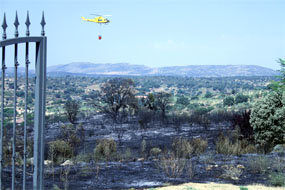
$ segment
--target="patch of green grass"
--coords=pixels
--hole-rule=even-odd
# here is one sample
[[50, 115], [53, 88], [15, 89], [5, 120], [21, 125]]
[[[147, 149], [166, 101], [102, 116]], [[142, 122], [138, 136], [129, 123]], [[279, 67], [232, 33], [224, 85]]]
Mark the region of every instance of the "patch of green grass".
[[249, 190], [247, 189], [249, 188], [245, 187], [240, 186], [240, 190]]
[[273, 173], [269, 176], [270, 182], [273, 186], [285, 186], [285, 174], [281, 173]]

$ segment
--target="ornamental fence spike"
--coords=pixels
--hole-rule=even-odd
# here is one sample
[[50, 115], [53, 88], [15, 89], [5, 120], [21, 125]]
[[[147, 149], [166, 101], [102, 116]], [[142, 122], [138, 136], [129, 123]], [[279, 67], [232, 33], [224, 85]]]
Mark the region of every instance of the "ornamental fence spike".
[[19, 36], [18, 27], [20, 24], [18, 20], [17, 10], [16, 12], [16, 16], [14, 24], [15, 26], [15, 37], [17, 38]]
[[6, 15], [4, 12], [4, 17], [2, 26], [3, 30], [3, 35], [2, 36], [3, 40], [7, 38], [6, 31], [6, 29], [8, 26], [6, 22]]
[[46, 23], [45, 20], [44, 15], [44, 11], [42, 14], [42, 19], [40, 25], [41, 23], [42, 28], [41, 35], [44, 36], [45, 34], [45, 32], [44, 27]]
[[27, 15], [26, 22], [25, 23], [27, 28], [26, 31], [26, 36], [29, 36], [30, 34], [29, 27], [31, 23], [30, 22], [29, 15], [29, 11], [27, 11]]

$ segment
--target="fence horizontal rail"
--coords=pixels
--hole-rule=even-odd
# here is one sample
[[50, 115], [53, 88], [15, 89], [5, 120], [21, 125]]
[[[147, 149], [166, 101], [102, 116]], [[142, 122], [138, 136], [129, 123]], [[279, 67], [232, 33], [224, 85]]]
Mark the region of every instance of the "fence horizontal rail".
[[22, 43], [42, 42], [43, 39], [47, 37], [17, 37], [19, 38], [8, 39], [0, 41], [0, 47], [9, 46], [9, 45], [13, 45], [17, 44]]

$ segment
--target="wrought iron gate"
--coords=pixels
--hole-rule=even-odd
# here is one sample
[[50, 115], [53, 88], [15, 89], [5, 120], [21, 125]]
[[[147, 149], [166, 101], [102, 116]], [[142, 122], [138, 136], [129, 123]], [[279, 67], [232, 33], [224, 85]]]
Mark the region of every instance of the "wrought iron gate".
[[35, 89], [34, 122], [34, 142], [33, 149], [34, 147], [33, 156], [33, 190], [43, 189], [44, 169], [44, 134], [45, 116], [46, 82], [46, 62], [47, 40], [44, 29], [45, 23], [44, 14], [43, 12], [41, 23], [40, 23], [42, 27], [41, 36], [31, 37], [29, 29], [30, 24], [29, 13], [27, 13], [26, 23], [25, 21], [26, 29], [26, 37], [19, 37], [18, 28], [19, 24], [17, 12], [14, 24], [15, 26], [15, 31], [14, 38], [7, 39], [6, 30], [8, 26], [6, 22], [6, 17], [4, 12], [2, 41], [0, 41], [0, 46], [2, 50], [2, 56], [1, 99], [1, 112], [0, 141], [0, 189], [3, 189], [3, 179], [2, 175], [3, 171], [3, 135], [5, 114], [4, 110], [5, 92], [5, 70], [7, 69], [5, 55], [6, 57], [6, 47], [11, 45], [14, 46], [14, 65], [13, 110], [13, 121], [12, 144], [12, 175], [11, 186], [12, 190], [16, 189], [16, 184], [15, 180], [16, 174], [15, 172], [16, 168], [15, 161], [16, 163], [16, 147], [17, 103], [17, 92], [18, 68], [20, 65], [18, 61], [18, 44], [23, 43], [25, 44], [25, 64], [25, 75], [24, 80], [25, 80], [24, 113], [24, 132], [23, 136], [24, 141], [23, 160], [23, 174], [22, 189], [26, 190], [27, 158], [27, 109], [28, 103], [29, 71], [29, 43], [35, 43], [36, 56], [35, 61]]

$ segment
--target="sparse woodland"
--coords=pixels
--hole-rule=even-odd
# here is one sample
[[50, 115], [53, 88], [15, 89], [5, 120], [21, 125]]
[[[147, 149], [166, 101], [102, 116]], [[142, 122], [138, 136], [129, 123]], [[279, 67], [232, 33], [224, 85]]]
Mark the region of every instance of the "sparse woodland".
[[[245, 77], [199, 78], [166, 76], [132, 77], [86, 77], [80, 76], [48, 77], [47, 93], [46, 144], [46, 185], [48, 189], [75, 189], [83, 186], [92, 189], [124, 189], [162, 186], [166, 183], [203, 182], [208, 181], [230, 183], [244, 185], [259, 183], [272, 186], [285, 186], [285, 180], [285, 80], [285, 66], [284, 61], [280, 59], [282, 77]], [[11, 129], [13, 112], [9, 107], [12, 103], [13, 80], [8, 79], [6, 83], [7, 88], [6, 97], [12, 97], [5, 102], [8, 107], [5, 111], [5, 137], [4, 160], [6, 168], [11, 165]], [[32, 157], [33, 107], [29, 106], [29, 158]], [[23, 110], [18, 109], [18, 117], [17, 136], [22, 136], [23, 116]], [[19, 83], [18, 95], [18, 107], [23, 105], [23, 84]], [[30, 79], [29, 103], [32, 105], [34, 94], [31, 90], [34, 84], [34, 80]], [[17, 154], [18, 168], [22, 163], [22, 151]], [[19, 137], [16, 145], [20, 148], [24, 145]]]

